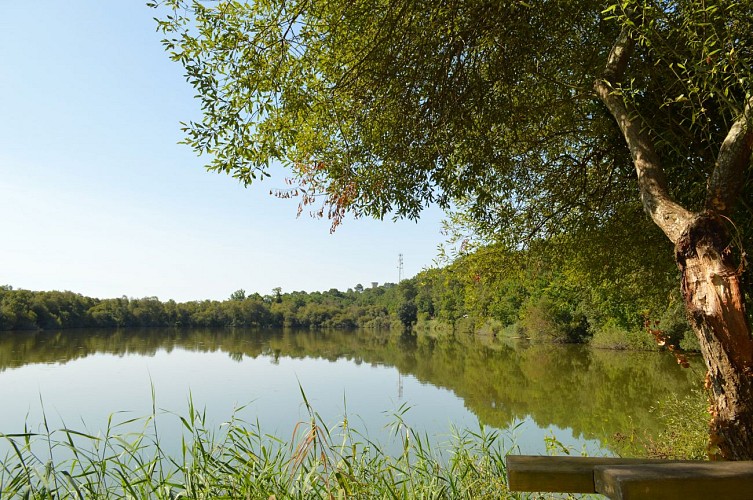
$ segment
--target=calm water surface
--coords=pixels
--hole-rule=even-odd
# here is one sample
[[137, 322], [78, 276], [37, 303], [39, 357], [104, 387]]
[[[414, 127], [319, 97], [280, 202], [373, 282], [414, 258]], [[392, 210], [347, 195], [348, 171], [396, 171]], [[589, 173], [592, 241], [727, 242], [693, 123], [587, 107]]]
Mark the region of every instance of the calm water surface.
[[[239, 330], [191, 330], [72, 331], [29, 333], [0, 333], [0, 434], [40, 428], [45, 414], [50, 428], [66, 427], [95, 433], [102, 430], [113, 411], [117, 422], [152, 413], [153, 398], [158, 409], [186, 415], [189, 396], [198, 408], [205, 408], [210, 422], [217, 425], [228, 419], [239, 406], [247, 405], [239, 414], [247, 421], [258, 421], [262, 431], [288, 440], [298, 422], [308, 419], [300, 388], [326, 424], [334, 427], [347, 415], [349, 422], [373, 440], [395, 451], [400, 447], [389, 427], [399, 413], [407, 424], [438, 443], [449, 441], [453, 428], [478, 428], [479, 424], [499, 429], [511, 429], [510, 436], [523, 453], [545, 453], [545, 437], [553, 436], [576, 452], [603, 454], [615, 451], [614, 435], [634, 427], [657, 433], [660, 429], [651, 407], [671, 393], [685, 394], [699, 381], [700, 360], [691, 371], [679, 368], [670, 354], [602, 351], [576, 346], [534, 345], [521, 342], [499, 342], [464, 336], [453, 338], [406, 337], [385, 332]], [[167, 414], [158, 420], [162, 442], [180, 442], [180, 424]]]

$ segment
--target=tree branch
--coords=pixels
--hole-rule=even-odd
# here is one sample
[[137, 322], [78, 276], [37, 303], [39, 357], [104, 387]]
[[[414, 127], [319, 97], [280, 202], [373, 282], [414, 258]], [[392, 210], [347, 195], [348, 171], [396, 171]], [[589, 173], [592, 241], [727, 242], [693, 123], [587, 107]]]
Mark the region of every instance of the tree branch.
[[626, 29], [623, 29], [610, 52], [602, 78], [596, 80], [593, 87], [597, 95], [616, 120], [628, 146], [636, 170], [641, 199], [646, 211], [672, 242], [676, 242], [691, 219], [691, 213], [672, 200], [668, 193], [665, 176], [652, 140], [646, 131], [642, 130], [641, 124], [634, 114], [631, 114], [618, 89], [634, 47], [634, 42]]
[[728, 216], [736, 201], [744, 180], [744, 170], [750, 164], [753, 148], [753, 96], [748, 101], [741, 116], [734, 122], [721, 146], [714, 168], [708, 182], [708, 190], [706, 202], [706, 208]]
[[604, 72], [602, 78], [613, 85], [619, 82], [622, 78], [634, 49], [634, 42], [627, 29], [623, 29], [619, 35], [609, 54]]

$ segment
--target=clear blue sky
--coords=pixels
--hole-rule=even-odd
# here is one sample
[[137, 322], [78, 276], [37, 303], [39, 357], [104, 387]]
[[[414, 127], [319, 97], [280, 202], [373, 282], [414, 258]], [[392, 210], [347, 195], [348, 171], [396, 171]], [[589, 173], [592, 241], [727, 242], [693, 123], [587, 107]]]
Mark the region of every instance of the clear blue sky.
[[329, 221], [296, 216], [297, 202], [269, 197], [269, 189], [285, 186], [281, 175], [245, 189], [230, 177], [205, 172], [202, 161], [186, 146], [180, 145], [179, 121], [197, 117], [198, 104], [182, 75], [182, 68], [168, 59], [155, 32], [154, 11], [139, 0], [14, 1], [0, 0], [0, 283], [33, 290], [68, 290], [99, 298], [156, 296], [163, 300], [226, 299], [236, 288], [266, 294], [279, 285], [284, 291], [346, 289], [360, 283], [398, 281], [398, 254], [403, 253], [405, 278], [432, 264], [441, 241], [439, 210], [428, 210], [419, 223], [348, 219], [333, 236], [328, 233]]

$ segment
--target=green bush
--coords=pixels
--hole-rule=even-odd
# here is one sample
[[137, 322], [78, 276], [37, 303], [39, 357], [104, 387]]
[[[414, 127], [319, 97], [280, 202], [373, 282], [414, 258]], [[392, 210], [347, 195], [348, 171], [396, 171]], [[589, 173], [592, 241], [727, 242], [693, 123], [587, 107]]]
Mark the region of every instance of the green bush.
[[656, 440], [649, 440], [647, 444], [648, 455], [656, 458], [671, 459], [704, 460], [708, 459], [709, 453], [709, 426], [710, 416], [708, 412], [709, 399], [705, 391], [698, 389], [684, 396], [672, 396], [658, 402], [656, 407], [652, 409], [657, 414], [665, 429]]
[[531, 298], [523, 305], [519, 324], [529, 337], [533, 340], [558, 343], [581, 342], [588, 335], [588, 323], [582, 314], [573, 312], [564, 304], [558, 303], [546, 296]]
[[619, 326], [613, 321], [608, 321], [602, 327], [597, 329], [590, 341], [591, 346], [603, 349], [628, 350], [657, 350], [658, 346], [650, 334], [644, 330], [639, 330], [629, 331]]
[[683, 396], [671, 395], [661, 400], [651, 409], [657, 416], [662, 429], [654, 438], [638, 429], [628, 429], [625, 434], [615, 437], [615, 443], [621, 443], [620, 454], [624, 456], [679, 460], [707, 460], [715, 450], [709, 449], [709, 429], [708, 396], [704, 389], [698, 388]]

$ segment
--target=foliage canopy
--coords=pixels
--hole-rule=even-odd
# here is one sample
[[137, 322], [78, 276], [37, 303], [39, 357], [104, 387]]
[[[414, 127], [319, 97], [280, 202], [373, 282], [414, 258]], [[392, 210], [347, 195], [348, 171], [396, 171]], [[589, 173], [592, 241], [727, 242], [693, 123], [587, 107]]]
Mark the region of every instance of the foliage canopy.
[[[301, 195], [302, 203], [339, 224], [345, 213], [381, 217], [390, 214], [415, 218], [427, 204], [458, 204], [470, 212], [476, 230], [498, 237], [550, 233], [578, 224], [597, 225], [623, 204], [636, 204], [634, 171], [625, 143], [612, 117], [593, 92], [593, 81], [601, 76], [611, 47], [623, 27], [629, 27], [638, 43], [622, 94], [643, 118], [667, 164], [671, 191], [683, 201], [700, 205], [718, 146], [750, 93], [753, 43], [750, 1], [625, 1], [618, 5], [596, 1], [470, 1], [363, 0], [339, 2], [293, 0], [204, 3], [173, 0], [164, 2], [173, 10], [158, 21], [171, 57], [185, 66], [187, 79], [197, 89], [204, 119], [186, 124], [186, 142], [199, 152], [211, 155], [209, 169], [229, 173], [246, 184], [267, 173], [271, 163], [279, 161], [291, 168], [290, 190], [277, 193], [283, 196]], [[749, 172], [744, 183], [747, 192], [752, 184]]]

